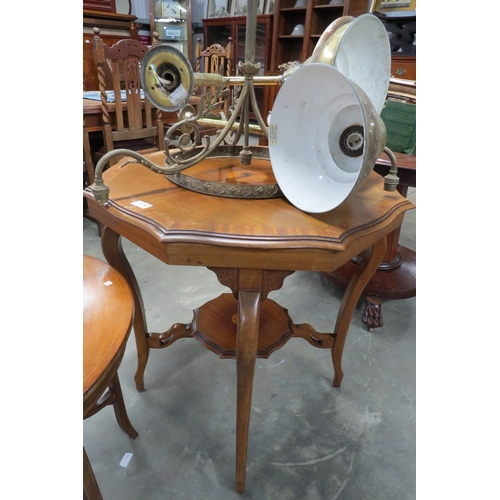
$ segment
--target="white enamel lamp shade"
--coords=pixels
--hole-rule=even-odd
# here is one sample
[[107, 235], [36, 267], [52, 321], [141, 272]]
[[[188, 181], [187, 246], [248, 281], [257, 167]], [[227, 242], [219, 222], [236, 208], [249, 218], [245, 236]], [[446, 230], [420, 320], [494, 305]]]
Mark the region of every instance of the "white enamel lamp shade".
[[[332, 65], [348, 78], [362, 88], [372, 102], [378, 114], [382, 111], [386, 99], [390, 77], [391, 53], [388, 35], [383, 23], [375, 16], [371, 14], [363, 14], [356, 18], [347, 17], [338, 19], [325, 30], [308, 62], [320, 62]], [[352, 19], [349, 23], [344, 21]]]
[[272, 167], [278, 184], [287, 199], [299, 209], [312, 213], [321, 213], [334, 209], [344, 201], [352, 191], [361, 185], [370, 173], [376, 160], [382, 152], [385, 145], [386, 135], [385, 126], [364, 91], [331, 65], [316, 63], [302, 66], [294, 71], [283, 84], [276, 98], [270, 118], [269, 150]]

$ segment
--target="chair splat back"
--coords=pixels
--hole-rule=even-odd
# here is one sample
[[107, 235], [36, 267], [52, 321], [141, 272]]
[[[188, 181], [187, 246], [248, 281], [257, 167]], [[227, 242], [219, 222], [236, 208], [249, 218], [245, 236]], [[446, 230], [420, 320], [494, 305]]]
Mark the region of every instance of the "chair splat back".
[[[213, 44], [202, 50], [201, 39], [197, 38], [196, 51], [196, 59], [195, 72], [199, 73], [201, 70], [205, 73], [217, 73], [223, 76], [231, 76], [232, 72], [232, 37], [228, 37], [228, 44], [224, 47], [217, 43]], [[227, 118], [229, 108], [231, 104], [231, 99], [229, 94], [224, 100], [223, 110]], [[212, 96], [215, 92], [215, 89], [211, 88]], [[204, 93], [203, 90], [199, 90], [200, 95]]]
[[[94, 54], [98, 69], [98, 78], [103, 118], [103, 125], [104, 148], [106, 152], [119, 147], [126, 147], [145, 153], [164, 149], [164, 129], [161, 111], [153, 107], [151, 103], [144, 95], [141, 100], [140, 64], [149, 49], [146, 45], [135, 39], [124, 39], [111, 46], [107, 46], [99, 35], [99, 28], [94, 28]], [[106, 90], [112, 90], [115, 96], [114, 103], [108, 102]], [[114, 112], [115, 120], [111, 120], [110, 106], [114, 106]], [[115, 144], [124, 141], [128, 144]]]

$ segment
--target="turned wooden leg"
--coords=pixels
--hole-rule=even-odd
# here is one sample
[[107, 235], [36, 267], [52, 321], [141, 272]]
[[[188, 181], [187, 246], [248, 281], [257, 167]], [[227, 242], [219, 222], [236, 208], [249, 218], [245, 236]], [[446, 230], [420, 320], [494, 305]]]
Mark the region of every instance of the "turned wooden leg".
[[94, 474], [87, 455], [84, 447], [83, 450], [83, 500], [103, 500]]
[[137, 349], [138, 359], [138, 367], [134, 378], [137, 390], [140, 391], [144, 389], [144, 374], [149, 355], [149, 347], [147, 342], [148, 332], [142, 296], [135, 276], [122, 248], [121, 236], [117, 233], [108, 227], [104, 227], [101, 236], [101, 247], [107, 262], [124, 276], [128, 282], [133, 292], [135, 306], [133, 326]]
[[253, 382], [256, 359], [259, 323], [259, 312], [260, 290], [244, 290], [240, 289], [238, 293], [238, 315], [236, 349], [237, 383], [237, 412], [236, 435], [236, 491], [243, 494], [245, 487], [248, 439]]
[[124, 401], [120, 383], [119, 378], [116, 372], [109, 385], [109, 388], [114, 394], [115, 399], [113, 403], [113, 407], [116, 418], [120, 428], [132, 438], [135, 439], [138, 435], [138, 433], [132, 425], [128, 417]]
[[334, 368], [334, 374], [333, 387], [340, 387], [343, 378], [342, 363], [341, 365], [343, 351], [347, 334], [354, 310], [363, 290], [370, 279], [381, 263], [386, 250], [386, 238], [384, 237], [372, 246], [371, 256], [368, 260], [364, 259], [359, 266], [355, 274], [352, 278], [344, 295], [338, 314], [334, 331], [335, 337], [335, 341], [332, 350], [332, 357]]

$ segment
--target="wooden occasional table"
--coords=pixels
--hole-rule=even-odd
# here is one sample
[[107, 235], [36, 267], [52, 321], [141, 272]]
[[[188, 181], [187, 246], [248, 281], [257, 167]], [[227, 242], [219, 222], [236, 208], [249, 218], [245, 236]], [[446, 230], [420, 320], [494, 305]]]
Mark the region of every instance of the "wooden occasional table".
[[[104, 262], [84, 254], [83, 259], [83, 419], [89, 418], [108, 405], [112, 405], [119, 427], [132, 438], [136, 438], [138, 434], [128, 418], [117, 371], [122, 360], [133, 321], [134, 307], [134, 300], [132, 292], [127, 282], [121, 274]], [[83, 487], [85, 500], [98, 500], [102, 499], [96, 480], [84, 448], [83, 453]]]
[[[97, 204], [89, 188], [84, 191], [91, 214], [105, 226], [102, 232], [102, 249], [107, 261], [126, 276], [134, 291], [136, 308], [134, 322], [138, 361], [135, 383], [138, 390], [144, 389], [144, 374], [150, 350], [167, 347], [180, 338], [193, 337], [222, 358], [235, 358], [237, 366], [236, 482], [236, 490], [243, 493], [245, 486], [248, 434], [254, 370], [257, 357], [267, 357], [293, 337], [301, 337], [315, 347], [331, 349], [334, 371], [333, 386], [339, 387], [343, 377], [341, 361], [347, 333], [354, 309], [364, 287], [383, 259], [386, 249], [386, 236], [401, 225], [405, 212], [415, 206], [397, 192], [384, 192], [382, 177], [374, 172], [358, 191], [332, 212], [310, 215], [295, 208], [284, 198], [259, 200], [222, 198], [189, 191], [172, 183], [164, 176], [132, 162], [121, 168], [125, 158], [103, 173], [103, 180], [110, 190], [109, 205]], [[142, 298], [136, 279], [121, 247], [121, 237], [125, 237], [166, 264], [206, 266], [215, 273], [222, 284], [229, 287], [233, 293], [221, 295], [196, 310], [191, 324], [175, 324], [161, 334], [148, 331]], [[267, 297], [269, 292], [281, 288], [284, 279], [297, 270], [331, 272], [366, 250], [368, 256], [358, 268], [344, 295], [333, 332], [319, 333], [309, 324], [294, 324], [286, 310]], [[219, 181], [238, 178], [239, 160], [229, 158], [205, 160], [194, 168], [219, 171]], [[164, 154], [160, 152], [147, 155], [156, 164], [163, 165]], [[260, 178], [271, 175], [263, 169]], [[259, 161], [251, 163], [259, 170]]]

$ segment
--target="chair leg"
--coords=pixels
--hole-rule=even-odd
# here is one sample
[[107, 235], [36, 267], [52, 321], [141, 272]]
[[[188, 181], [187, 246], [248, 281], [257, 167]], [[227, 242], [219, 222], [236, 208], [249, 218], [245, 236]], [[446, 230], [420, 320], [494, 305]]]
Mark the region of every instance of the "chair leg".
[[132, 438], [135, 439], [138, 435], [138, 433], [132, 425], [128, 417], [121, 389], [118, 373], [115, 373], [110, 383], [109, 388], [115, 395], [115, 399], [113, 403], [113, 407], [117, 421], [121, 429], [126, 433]]
[[84, 447], [83, 450], [83, 500], [103, 500], [94, 474], [87, 455]]

